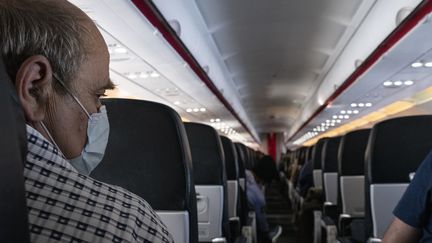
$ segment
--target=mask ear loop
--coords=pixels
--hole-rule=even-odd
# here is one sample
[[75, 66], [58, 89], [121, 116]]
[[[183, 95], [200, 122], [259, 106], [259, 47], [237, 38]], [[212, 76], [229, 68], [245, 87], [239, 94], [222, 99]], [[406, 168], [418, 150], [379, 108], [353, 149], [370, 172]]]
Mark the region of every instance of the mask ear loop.
[[43, 122], [40, 122], [40, 124], [45, 132], [46, 132], [48, 136], [51, 141], [57, 148], [63, 158], [66, 159], [66, 158], [62, 152], [60, 148], [57, 144], [53, 138], [51, 134], [48, 130], [46, 126], [45, 126]]
[[61, 79], [59, 79], [57, 75], [54, 73], [52, 74], [53, 76], [63, 87], [73, 98], [78, 104], [82, 109], [91, 121], [91, 115], [89, 113], [78, 99], [64, 83]]

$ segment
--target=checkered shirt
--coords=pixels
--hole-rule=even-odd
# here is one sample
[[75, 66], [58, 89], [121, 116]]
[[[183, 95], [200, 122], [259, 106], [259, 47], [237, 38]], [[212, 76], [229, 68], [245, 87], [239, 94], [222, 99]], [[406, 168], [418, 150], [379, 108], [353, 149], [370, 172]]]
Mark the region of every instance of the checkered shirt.
[[136, 195], [122, 188], [97, 181], [89, 177], [80, 174], [60, 155], [59, 151], [34, 128], [27, 126], [28, 152], [24, 170], [25, 184], [31, 238], [31, 242], [161, 242], [174, 242], [166, 227], [146, 201]]

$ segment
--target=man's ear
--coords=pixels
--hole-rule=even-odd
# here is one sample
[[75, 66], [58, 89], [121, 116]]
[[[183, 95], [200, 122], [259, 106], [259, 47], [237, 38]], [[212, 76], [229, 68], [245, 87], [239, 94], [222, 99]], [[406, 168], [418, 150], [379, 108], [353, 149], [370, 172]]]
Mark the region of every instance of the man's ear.
[[27, 121], [34, 123], [44, 120], [45, 115], [46, 103], [49, 95], [52, 90], [51, 86], [52, 78], [52, 68], [47, 58], [40, 55], [36, 55], [28, 58], [22, 63], [16, 75], [15, 84], [16, 90], [19, 98]]

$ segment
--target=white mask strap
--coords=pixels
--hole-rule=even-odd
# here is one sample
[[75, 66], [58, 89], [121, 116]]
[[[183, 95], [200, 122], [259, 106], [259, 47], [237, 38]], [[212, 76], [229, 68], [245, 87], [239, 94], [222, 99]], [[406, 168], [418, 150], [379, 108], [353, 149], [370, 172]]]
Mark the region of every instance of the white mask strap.
[[73, 98], [83, 110], [88, 117], [90, 120], [91, 118], [91, 117], [89, 113], [78, 99], [64, 83], [61, 79], [60, 80], [54, 72], [53, 74], [54, 78], [60, 83]]
[[43, 122], [40, 122], [40, 124], [45, 132], [46, 132], [48, 136], [51, 141], [57, 148], [63, 158], [66, 158], [62, 152], [60, 148], [56, 143], [52, 136], [45, 125], [44, 124]]

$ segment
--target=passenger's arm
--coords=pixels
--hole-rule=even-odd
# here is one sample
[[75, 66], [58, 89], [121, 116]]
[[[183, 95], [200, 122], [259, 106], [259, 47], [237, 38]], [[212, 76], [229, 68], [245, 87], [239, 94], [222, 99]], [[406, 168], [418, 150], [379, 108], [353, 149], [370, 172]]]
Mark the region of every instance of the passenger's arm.
[[421, 231], [420, 230], [409, 225], [403, 222], [403, 221], [396, 217], [386, 232], [382, 241], [382, 243], [395, 243], [393, 242], [401, 243], [405, 243], [418, 242], [419, 239], [421, 235]]

